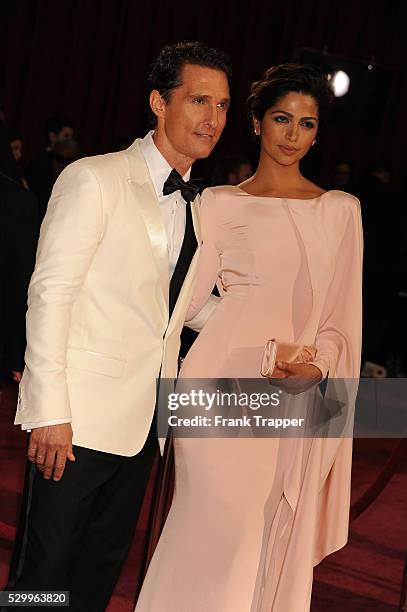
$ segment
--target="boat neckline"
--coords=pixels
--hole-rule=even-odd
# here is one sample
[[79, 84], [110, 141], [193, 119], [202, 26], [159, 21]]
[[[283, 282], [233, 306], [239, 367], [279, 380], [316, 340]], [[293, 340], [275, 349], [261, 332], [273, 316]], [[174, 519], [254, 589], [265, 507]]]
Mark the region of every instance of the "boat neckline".
[[292, 198], [288, 197], [268, 196], [262, 196], [251, 194], [242, 189], [236, 185], [235, 188], [243, 194], [255, 198], [264, 199], [287, 200], [305, 201], [304, 202], [317, 200], [329, 193], [331, 193], [338, 190], [328, 190], [313, 198]]

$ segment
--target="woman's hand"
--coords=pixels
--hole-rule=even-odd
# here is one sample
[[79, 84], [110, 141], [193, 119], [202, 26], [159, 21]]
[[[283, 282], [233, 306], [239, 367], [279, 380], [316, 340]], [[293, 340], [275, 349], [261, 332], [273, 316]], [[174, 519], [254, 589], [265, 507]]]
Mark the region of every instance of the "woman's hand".
[[320, 382], [322, 378], [321, 370], [315, 365], [307, 363], [290, 363], [278, 361], [269, 380], [271, 384], [277, 384], [272, 381], [278, 379], [278, 387], [290, 394], [296, 395], [304, 392]]

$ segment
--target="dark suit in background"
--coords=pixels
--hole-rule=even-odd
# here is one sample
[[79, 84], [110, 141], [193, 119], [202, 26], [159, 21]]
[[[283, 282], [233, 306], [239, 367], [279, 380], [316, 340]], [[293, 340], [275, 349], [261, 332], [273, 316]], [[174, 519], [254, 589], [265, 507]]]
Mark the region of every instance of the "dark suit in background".
[[27, 290], [34, 267], [38, 235], [38, 215], [36, 198], [19, 184], [0, 172], [0, 366], [2, 370], [22, 371], [24, 367], [25, 337], [25, 315], [27, 307]]

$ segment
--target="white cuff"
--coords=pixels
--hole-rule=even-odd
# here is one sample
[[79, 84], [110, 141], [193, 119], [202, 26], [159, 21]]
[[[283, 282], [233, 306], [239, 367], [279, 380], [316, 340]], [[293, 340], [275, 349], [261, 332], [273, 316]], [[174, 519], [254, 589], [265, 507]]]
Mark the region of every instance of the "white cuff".
[[43, 422], [27, 423], [22, 423], [20, 428], [24, 431], [26, 431], [30, 432], [32, 428], [33, 429], [41, 427], [49, 426], [67, 423], [71, 423], [73, 419], [69, 418], [64, 418], [66, 419], [56, 419]]

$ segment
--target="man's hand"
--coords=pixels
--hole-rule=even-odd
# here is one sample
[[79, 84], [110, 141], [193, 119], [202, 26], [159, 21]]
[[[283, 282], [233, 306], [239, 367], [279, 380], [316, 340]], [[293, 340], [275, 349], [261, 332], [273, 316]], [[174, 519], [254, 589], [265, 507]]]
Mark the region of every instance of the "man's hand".
[[70, 423], [65, 423], [33, 429], [30, 435], [28, 449], [28, 458], [32, 463], [36, 463], [38, 469], [42, 471], [45, 479], [50, 479], [52, 475], [54, 481], [59, 481], [64, 473], [67, 458], [71, 461], [75, 461], [75, 457], [73, 453], [72, 442], [73, 431]]
[[303, 363], [289, 363], [278, 361], [273, 371], [273, 376], [269, 379], [271, 384], [273, 384], [274, 379], [278, 379], [278, 386], [289, 394], [296, 395], [305, 392], [313, 386], [319, 383], [322, 378], [322, 374], [319, 368], [313, 364]]
[[20, 383], [22, 378], [22, 372], [20, 371], [13, 371], [13, 370], [11, 371], [13, 378], [13, 380], [18, 383]]

